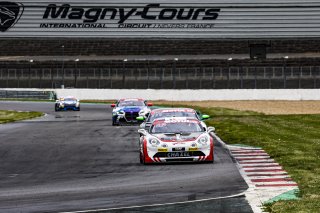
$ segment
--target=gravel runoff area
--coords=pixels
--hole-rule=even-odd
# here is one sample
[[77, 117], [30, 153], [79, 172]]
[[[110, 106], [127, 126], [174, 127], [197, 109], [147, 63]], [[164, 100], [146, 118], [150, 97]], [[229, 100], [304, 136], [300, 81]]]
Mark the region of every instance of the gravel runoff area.
[[155, 101], [155, 104], [166, 104], [171, 103], [174, 105], [178, 104], [194, 106], [207, 107], [218, 107], [234, 109], [244, 111], [251, 111], [260, 112], [266, 114], [320, 114], [320, 101], [209, 101], [187, 102], [177, 102], [159, 101]]

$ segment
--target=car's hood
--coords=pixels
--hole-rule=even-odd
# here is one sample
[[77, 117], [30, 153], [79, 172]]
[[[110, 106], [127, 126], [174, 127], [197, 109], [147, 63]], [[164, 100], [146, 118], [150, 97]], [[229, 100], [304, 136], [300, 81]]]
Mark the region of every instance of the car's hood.
[[201, 135], [205, 133], [203, 132], [195, 132], [197, 133], [192, 133], [172, 134], [151, 134], [156, 137], [162, 141], [165, 142], [179, 142], [194, 141]]
[[139, 112], [146, 107], [142, 106], [140, 107], [138, 106], [127, 106], [125, 107], [118, 107], [114, 110], [118, 111], [131, 112]]
[[78, 102], [76, 101], [62, 101], [63, 104], [76, 104]]

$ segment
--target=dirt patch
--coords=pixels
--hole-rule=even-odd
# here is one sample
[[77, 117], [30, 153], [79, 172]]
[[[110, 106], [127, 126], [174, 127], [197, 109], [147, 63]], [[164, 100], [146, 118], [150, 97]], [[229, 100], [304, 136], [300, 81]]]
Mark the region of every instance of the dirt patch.
[[178, 104], [184, 104], [192, 106], [211, 107], [219, 107], [235, 109], [245, 111], [247, 110], [252, 111], [261, 112], [267, 114], [320, 114], [320, 101], [210, 101], [188, 102], [174, 102], [160, 101], [156, 101], [155, 104], [167, 103]]

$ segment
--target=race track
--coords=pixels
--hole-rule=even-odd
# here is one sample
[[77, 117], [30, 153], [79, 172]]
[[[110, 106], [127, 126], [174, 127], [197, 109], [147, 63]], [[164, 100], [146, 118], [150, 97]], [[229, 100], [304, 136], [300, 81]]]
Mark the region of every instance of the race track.
[[243, 196], [234, 196], [246, 190], [247, 186], [239, 173], [237, 168], [227, 151], [222, 148], [220, 144], [215, 143], [215, 164], [186, 164], [152, 165], [144, 166], [139, 163], [138, 141], [137, 126], [127, 126], [117, 127], [111, 126], [111, 107], [101, 104], [81, 104], [81, 112], [54, 112], [54, 103], [8, 102], [0, 102], [0, 109], [7, 109], [29, 111], [41, 111], [48, 114], [42, 118], [8, 124], [0, 125], [0, 212], [56, 212], [104, 209], [155, 204], [191, 201], [209, 198], [222, 198], [203, 202], [169, 205], [154, 207], [136, 207], [132, 209], [114, 209], [106, 212], [142, 212], [176, 212], [182, 210], [189, 212], [201, 211], [206, 212], [253, 212]]

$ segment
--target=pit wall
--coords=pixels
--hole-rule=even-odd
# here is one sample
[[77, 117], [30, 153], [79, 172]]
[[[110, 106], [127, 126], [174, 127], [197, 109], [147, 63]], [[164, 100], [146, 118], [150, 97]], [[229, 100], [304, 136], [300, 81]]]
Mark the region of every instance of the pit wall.
[[54, 91], [57, 93], [57, 97], [74, 96], [81, 100], [112, 100], [122, 98], [143, 98], [147, 100], [157, 100], [180, 101], [192, 101], [215, 100], [290, 100], [294, 101], [301, 100], [320, 100], [320, 89], [238, 89], [204, 90], [160, 90], [148, 89], [142, 90], [132, 89], [23, 89], [7, 89], [5, 90], [46, 91]]

